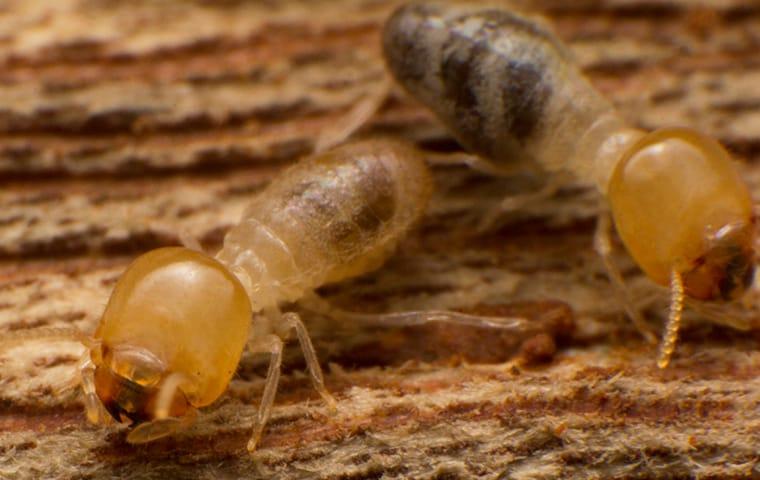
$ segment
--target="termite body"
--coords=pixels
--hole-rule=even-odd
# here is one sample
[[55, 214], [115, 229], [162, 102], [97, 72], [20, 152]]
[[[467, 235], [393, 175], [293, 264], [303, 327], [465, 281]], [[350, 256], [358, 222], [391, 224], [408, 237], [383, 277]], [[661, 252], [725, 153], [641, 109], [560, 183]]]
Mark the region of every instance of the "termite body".
[[[386, 22], [383, 35], [384, 56], [390, 72], [409, 93], [431, 109], [463, 146], [496, 168], [523, 161], [551, 173], [568, 172], [584, 180], [590, 180], [608, 201], [618, 234], [636, 262], [654, 282], [671, 287], [670, 315], [657, 364], [666, 367], [675, 345], [684, 296], [710, 301], [737, 299], [751, 283], [753, 277], [755, 229], [750, 195], [724, 148], [707, 136], [687, 128], [667, 128], [648, 133], [627, 125], [610, 103], [596, 91], [575, 65], [568, 50], [541, 19], [490, 7], [413, 4], [400, 7]], [[613, 280], [620, 275], [611, 270]]]
[[296, 313], [281, 313], [278, 307], [281, 302], [297, 300], [319, 286], [368, 272], [381, 264], [425, 210], [432, 188], [430, 173], [419, 151], [403, 143], [387, 140], [371, 140], [348, 145], [304, 159], [277, 176], [250, 204], [239, 223], [227, 233], [222, 250], [214, 257], [194, 249], [168, 246], [141, 255], [126, 269], [116, 285], [93, 337], [69, 329], [45, 329], [0, 338], [5, 345], [34, 338], [79, 340], [88, 348], [78, 370], [88, 418], [94, 423], [108, 424], [112, 419], [133, 426], [126, 439], [135, 444], [166, 436], [191, 423], [198, 409], [213, 403], [226, 389], [247, 343], [251, 351], [271, 354], [266, 384], [248, 447], [253, 452], [269, 416], [278, 384], [284, 338], [294, 328], [301, 344], [312, 381], [324, 400], [333, 407], [335, 403], [323, 384], [323, 376], [307, 331]]

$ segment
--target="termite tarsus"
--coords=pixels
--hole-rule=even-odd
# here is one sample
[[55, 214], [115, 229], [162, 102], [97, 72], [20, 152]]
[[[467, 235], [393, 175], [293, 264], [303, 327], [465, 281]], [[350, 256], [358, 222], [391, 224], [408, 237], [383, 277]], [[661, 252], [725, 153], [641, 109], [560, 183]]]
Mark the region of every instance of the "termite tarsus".
[[[276, 177], [252, 202], [243, 215], [241, 222], [230, 230], [216, 259], [190, 248], [170, 247], [153, 250], [137, 258], [119, 279], [93, 337], [89, 337], [73, 329], [45, 328], [0, 336], [0, 345], [6, 346], [32, 339], [62, 339], [79, 341], [87, 347], [78, 372], [88, 418], [93, 423], [107, 424], [113, 419], [133, 426], [126, 439], [132, 443], [142, 443], [166, 436], [192, 423], [197, 409], [211, 404], [225, 391], [247, 342], [252, 351], [271, 354], [267, 378], [248, 449], [254, 451], [270, 414], [279, 379], [283, 341], [291, 330], [295, 330], [303, 350], [312, 382], [328, 406], [336, 403], [325, 388], [321, 370], [307, 331], [296, 312], [280, 313], [279, 303], [302, 299], [317, 287], [367, 272], [380, 266], [408, 230], [423, 215], [432, 190], [431, 176], [420, 151], [399, 141], [372, 140], [351, 144], [302, 160]], [[372, 315], [342, 313], [345, 318], [372, 322], [385, 320], [394, 325], [406, 325], [429, 321], [445, 321], [522, 331], [526, 325], [522, 319], [492, 319], [449, 312], [430, 311]], [[263, 313], [255, 317], [251, 325], [252, 313]]]
[[[750, 195], [725, 149], [708, 136], [687, 128], [667, 128], [647, 133], [626, 124], [607, 100], [595, 90], [573, 62], [570, 53], [543, 20], [495, 8], [430, 4], [412, 4], [400, 7], [384, 25], [383, 42], [385, 61], [397, 81], [438, 116], [462, 145], [498, 167], [525, 160], [551, 173], [566, 172], [593, 182], [609, 204], [617, 231], [632, 257], [653, 281], [671, 287], [670, 315], [661, 344], [658, 366], [666, 367], [676, 344], [684, 297], [710, 301], [736, 299], [753, 281], [755, 229]], [[604, 228], [598, 228], [596, 243], [614, 282], [622, 289], [622, 280], [609, 259], [609, 242]], [[638, 313], [626, 308], [635, 320]], [[600, 217], [600, 226], [610, 223]]]

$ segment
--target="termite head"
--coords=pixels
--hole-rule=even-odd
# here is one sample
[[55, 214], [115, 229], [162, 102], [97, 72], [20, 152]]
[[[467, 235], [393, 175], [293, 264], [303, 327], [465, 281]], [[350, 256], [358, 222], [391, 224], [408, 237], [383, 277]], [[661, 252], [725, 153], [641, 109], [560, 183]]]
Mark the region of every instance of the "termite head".
[[[92, 350], [91, 357], [95, 366], [94, 377], [94, 385], [97, 396], [103, 406], [117, 422], [129, 424], [133, 426], [156, 420], [161, 390], [166, 386], [167, 378], [172, 378], [166, 371], [161, 361], [145, 349], [128, 346], [113, 348], [104, 345], [98, 350]], [[160, 417], [182, 417], [192, 408], [181, 390], [172, 387], [170, 402], [163, 413], [159, 412]]]
[[245, 289], [226, 267], [209, 256], [189, 249], [171, 247], [154, 250], [137, 258], [122, 274], [113, 291], [94, 336], [87, 361], [82, 368], [82, 380], [88, 417], [95, 423], [107, 422], [109, 415], [119, 422], [133, 425], [126, 441], [132, 443], [142, 443], [167, 435], [191, 423], [197, 408], [207, 405], [217, 399], [225, 389], [235, 370], [247, 338], [251, 315], [251, 307]]
[[682, 128], [670, 128], [656, 131], [642, 137], [627, 149], [610, 179], [608, 194], [618, 232], [633, 257], [650, 278], [663, 285], [668, 285], [673, 272], [680, 275], [686, 295], [701, 300], [728, 300], [736, 298], [751, 284], [754, 271], [754, 253], [755, 231], [750, 194], [725, 149], [713, 140], [693, 130]]

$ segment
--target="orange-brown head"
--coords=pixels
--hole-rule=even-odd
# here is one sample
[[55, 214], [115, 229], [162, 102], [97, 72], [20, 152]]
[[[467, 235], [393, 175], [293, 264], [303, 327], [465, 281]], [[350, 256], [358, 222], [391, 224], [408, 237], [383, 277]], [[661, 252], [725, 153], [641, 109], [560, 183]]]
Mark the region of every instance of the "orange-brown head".
[[740, 177], [725, 149], [713, 140], [693, 130], [682, 128], [667, 128], [647, 134], [631, 146], [618, 164], [610, 180], [608, 194], [617, 229], [628, 250], [647, 275], [659, 284], [668, 285], [673, 271], [681, 276], [686, 295], [701, 300], [731, 300], [741, 295], [752, 282], [754, 270], [754, 244], [756, 235], [752, 204], [748, 189]]
[[[205, 254], [184, 248], [171, 247], [154, 250], [139, 257], [124, 272], [115, 287], [95, 334], [97, 345], [91, 349], [91, 361], [95, 368], [93, 381], [96, 399], [92, 398], [90, 403], [98, 401], [119, 422], [137, 425], [156, 421], [177, 420], [217, 399], [225, 389], [236, 368], [247, 338], [252, 315], [250, 301], [241, 283], [225, 266]], [[157, 438], [159, 431], [158, 427], [149, 433], [138, 438]]]

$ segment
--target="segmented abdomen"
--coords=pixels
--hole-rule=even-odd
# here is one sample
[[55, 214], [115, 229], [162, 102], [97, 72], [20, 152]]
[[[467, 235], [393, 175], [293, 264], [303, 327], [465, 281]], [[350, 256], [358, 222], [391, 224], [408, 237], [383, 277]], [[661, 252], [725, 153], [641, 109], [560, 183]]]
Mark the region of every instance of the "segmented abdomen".
[[566, 169], [580, 138], [601, 115], [612, 112], [611, 106], [592, 88], [575, 67], [569, 54], [553, 33], [539, 20], [499, 9], [459, 5], [411, 4], [397, 10], [386, 23], [383, 35], [384, 54], [389, 68], [395, 77], [411, 94], [430, 108], [465, 147], [497, 163], [530, 160], [551, 171]]
[[374, 140], [347, 145], [301, 161], [278, 176], [264, 191], [257, 195], [246, 210], [240, 223], [228, 233], [218, 258], [228, 265], [248, 282], [254, 308], [262, 308], [284, 300], [293, 301], [302, 296], [304, 292], [326, 283], [361, 274], [379, 266], [407, 230], [423, 214], [431, 192], [431, 181], [427, 167], [418, 150], [397, 141]]

